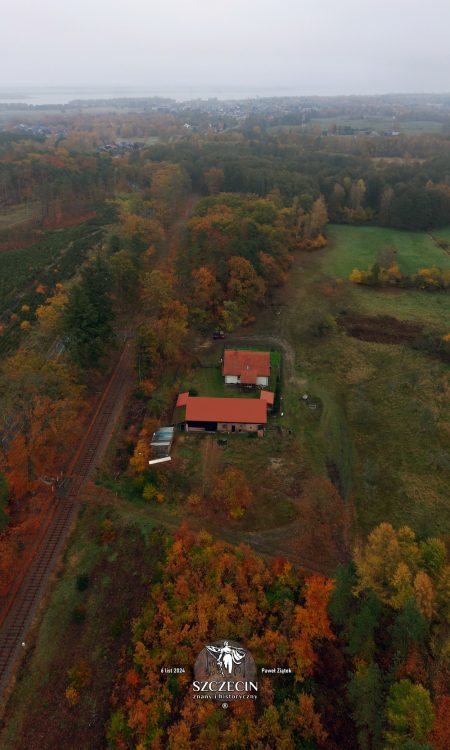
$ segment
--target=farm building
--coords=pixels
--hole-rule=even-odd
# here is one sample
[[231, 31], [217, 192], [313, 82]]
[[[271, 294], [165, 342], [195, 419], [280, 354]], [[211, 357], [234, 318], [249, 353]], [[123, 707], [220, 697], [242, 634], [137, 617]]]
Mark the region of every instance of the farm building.
[[188, 392], [179, 394], [176, 406], [176, 423], [187, 431], [195, 431], [253, 433], [263, 437], [267, 423], [267, 401], [264, 399], [196, 397], [190, 396]]
[[224, 355], [222, 371], [226, 384], [239, 384], [248, 387], [267, 387], [269, 383], [270, 369], [270, 352], [265, 352], [238, 350], [225, 350]]

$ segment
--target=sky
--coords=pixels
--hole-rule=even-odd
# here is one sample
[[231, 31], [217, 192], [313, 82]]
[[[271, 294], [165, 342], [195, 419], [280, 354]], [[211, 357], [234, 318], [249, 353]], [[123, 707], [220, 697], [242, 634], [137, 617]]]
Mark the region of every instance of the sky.
[[0, 0], [0, 87], [65, 86], [141, 87], [156, 91], [170, 88], [203, 87], [210, 91], [223, 87], [287, 91], [303, 94], [368, 94], [398, 92], [450, 92], [450, 4], [449, 0], [277, 0], [115, 0]]

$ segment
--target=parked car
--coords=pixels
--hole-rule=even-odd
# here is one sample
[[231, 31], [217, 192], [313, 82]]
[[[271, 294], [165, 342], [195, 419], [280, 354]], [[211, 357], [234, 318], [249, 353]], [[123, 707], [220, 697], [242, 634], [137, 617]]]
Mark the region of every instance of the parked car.
[[213, 339], [215, 340], [224, 339], [225, 337], [225, 335], [223, 331], [215, 331], [213, 334]]

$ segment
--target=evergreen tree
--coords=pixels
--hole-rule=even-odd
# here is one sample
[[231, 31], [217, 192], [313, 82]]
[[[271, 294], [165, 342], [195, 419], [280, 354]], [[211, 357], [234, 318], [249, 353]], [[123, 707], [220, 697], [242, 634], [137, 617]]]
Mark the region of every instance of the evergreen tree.
[[353, 709], [352, 716], [358, 728], [358, 740], [361, 750], [369, 750], [379, 747], [382, 728], [382, 718], [383, 696], [381, 671], [376, 663], [372, 662], [368, 664], [362, 663], [353, 675], [348, 686], [348, 696]]
[[114, 316], [109, 292], [111, 284], [109, 271], [103, 259], [98, 256], [82, 272], [80, 282], [74, 285], [69, 294], [69, 299], [63, 314], [63, 328], [73, 360], [83, 368], [96, 367], [105, 353], [105, 347], [113, 338], [113, 332], [111, 324]]

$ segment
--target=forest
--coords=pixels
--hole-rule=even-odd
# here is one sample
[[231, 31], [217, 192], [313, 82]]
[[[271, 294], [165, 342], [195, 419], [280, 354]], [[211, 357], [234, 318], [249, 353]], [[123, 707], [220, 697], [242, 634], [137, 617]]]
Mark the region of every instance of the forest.
[[[133, 355], [126, 407], [105, 436], [103, 457], [80, 495], [78, 515], [30, 651], [2, 715], [0, 746], [6, 750], [111, 748], [117, 750], [208, 748], [354, 750], [447, 750], [450, 746], [450, 592], [448, 483], [450, 360], [450, 141], [444, 133], [349, 134], [280, 112], [269, 102], [237, 120], [232, 111], [178, 110], [161, 101], [144, 113], [125, 108], [106, 116], [92, 106], [84, 112], [32, 113], [41, 133], [26, 130], [9, 112], [0, 133], [0, 627], [62, 493], [61, 476], [71, 477], [71, 467], [128, 341]], [[213, 396], [220, 387], [220, 361], [225, 346], [269, 350], [277, 368], [275, 408], [265, 438], [177, 434], [170, 464], [149, 468], [153, 431], [172, 422], [178, 392]], [[258, 666], [289, 668], [290, 674], [260, 675], [258, 701], [231, 702], [227, 710], [213, 701], [193, 701], [190, 690], [195, 659], [205, 644], [228, 637], [249, 648]], [[183, 674], [164, 674], [163, 667], [183, 667]], [[322, 103], [331, 121], [337, 104]], [[213, 332], [222, 331], [226, 341], [213, 341]]]

